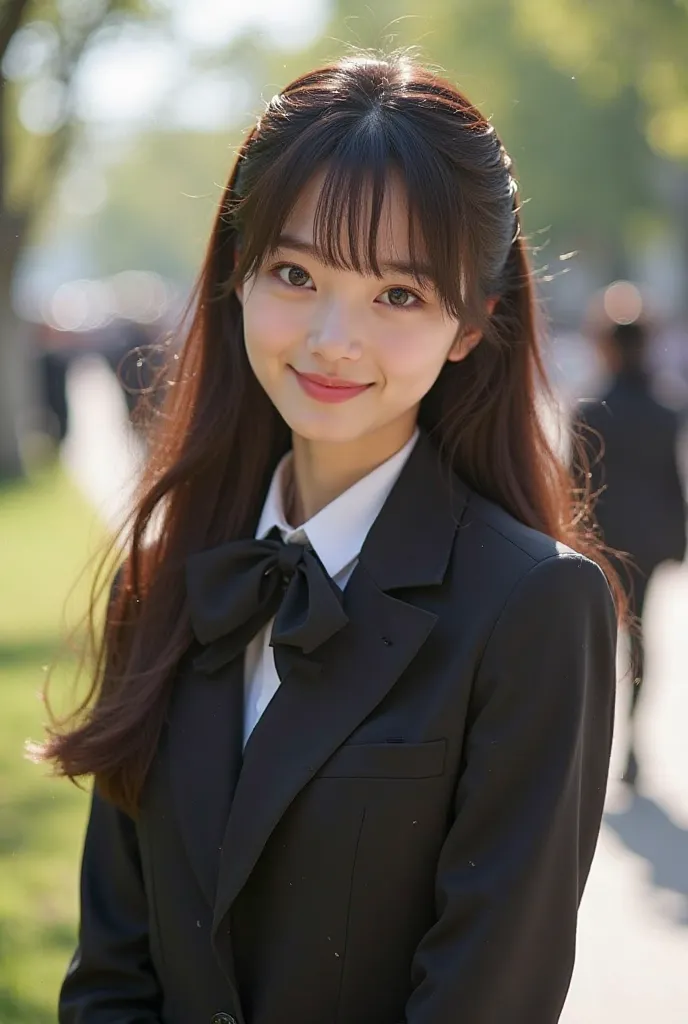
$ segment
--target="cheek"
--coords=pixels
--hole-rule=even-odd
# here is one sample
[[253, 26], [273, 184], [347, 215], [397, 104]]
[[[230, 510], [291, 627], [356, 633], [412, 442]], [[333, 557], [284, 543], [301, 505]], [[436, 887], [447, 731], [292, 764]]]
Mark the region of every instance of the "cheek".
[[295, 317], [286, 304], [278, 302], [257, 285], [245, 299], [243, 311], [244, 333], [246, 348], [251, 361], [278, 357], [288, 349], [298, 331], [298, 326], [295, 322]]
[[396, 382], [411, 386], [418, 391], [425, 391], [431, 386], [443, 367], [455, 336], [455, 329], [445, 323], [421, 323], [420, 318], [418, 323], [388, 335], [378, 348], [379, 364], [390, 386]]

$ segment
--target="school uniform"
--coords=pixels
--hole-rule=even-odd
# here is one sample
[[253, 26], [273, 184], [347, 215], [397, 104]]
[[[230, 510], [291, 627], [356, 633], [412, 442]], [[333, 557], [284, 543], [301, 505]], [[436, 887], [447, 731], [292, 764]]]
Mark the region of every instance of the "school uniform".
[[[611, 744], [615, 682], [615, 613], [607, 582], [597, 565], [519, 522], [470, 490], [441, 466], [431, 442], [421, 434], [385, 469], [321, 513], [320, 523], [291, 538], [272, 488], [254, 541], [239, 541], [190, 556], [187, 567], [188, 602], [195, 638], [176, 674], [166, 726], [135, 821], [94, 795], [84, 852], [80, 944], [61, 991], [60, 1024], [456, 1024], [552, 1024], [559, 1018], [573, 967], [577, 910], [592, 859], [601, 819]], [[340, 543], [330, 543], [332, 522], [341, 526]]]

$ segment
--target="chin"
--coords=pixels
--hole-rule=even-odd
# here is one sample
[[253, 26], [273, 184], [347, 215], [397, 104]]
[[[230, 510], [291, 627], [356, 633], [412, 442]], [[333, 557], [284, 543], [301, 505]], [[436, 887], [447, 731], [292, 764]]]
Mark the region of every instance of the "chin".
[[358, 441], [368, 432], [360, 422], [354, 423], [348, 418], [350, 422], [336, 422], [335, 416], [327, 422], [325, 417], [283, 416], [292, 432], [305, 440], [316, 442], [344, 443]]

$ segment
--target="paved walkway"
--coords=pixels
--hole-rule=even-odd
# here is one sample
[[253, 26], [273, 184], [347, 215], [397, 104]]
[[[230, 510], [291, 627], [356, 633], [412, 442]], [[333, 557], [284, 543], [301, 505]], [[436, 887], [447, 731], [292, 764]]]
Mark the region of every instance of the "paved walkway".
[[[648, 638], [646, 691], [639, 740], [644, 777], [634, 798], [617, 781], [610, 782], [605, 819], [580, 918], [578, 959], [562, 1024], [688, 1024], [688, 694], [688, 568], [667, 566], [658, 574], [648, 599], [646, 623]], [[623, 757], [624, 722], [619, 720], [611, 777], [618, 777]], [[621, 682], [619, 704], [625, 703], [627, 691]]]
[[62, 459], [72, 476], [106, 522], [113, 527], [119, 527], [130, 507], [143, 454], [142, 445], [129, 423], [124, 396], [107, 362], [101, 357], [88, 355], [73, 361], [68, 372], [67, 393], [69, 409], [69, 432], [61, 451]]
[[[637, 796], [631, 797], [617, 781], [610, 783], [605, 819], [580, 918], [579, 948], [574, 978], [561, 1024], [688, 1024], [688, 566], [663, 568], [653, 585], [647, 604], [647, 681], [639, 743], [644, 777]], [[75, 364], [69, 376], [69, 395], [73, 427], [63, 453], [66, 464], [93, 503], [111, 524], [119, 522], [131, 494], [140, 448], [127, 423], [125, 405], [107, 365], [96, 358]], [[612, 779], [618, 777], [623, 754], [624, 724], [620, 713], [612, 767]], [[624, 706], [628, 695], [621, 682], [619, 706]]]

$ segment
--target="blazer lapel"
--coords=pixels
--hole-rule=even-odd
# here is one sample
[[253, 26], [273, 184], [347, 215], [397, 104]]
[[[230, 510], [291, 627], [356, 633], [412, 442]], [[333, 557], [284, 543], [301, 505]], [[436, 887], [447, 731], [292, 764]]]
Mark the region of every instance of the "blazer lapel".
[[340, 745], [381, 702], [429, 636], [437, 616], [389, 593], [392, 589], [440, 584], [445, 576], [458, 521], [465, 503], [465, 490], [448, 493], [446, 476], [430, 443], [421, 437], [363, 546], [360, 559], [344, 594], [349, 623], [285, 678], [248, 741], [223, 841], [214, 918], [215, 934], [247, 880], [274, 828], [296, 796]]
[[203, 892], [210, 906], [215, 904], [222, 839], [241, 766], [243, 738], [243, 657], [238, 657], [221, 671], [211, 676], [198, 672], [191, 665], [179, 675], [170, 711], [168, 730], [168, 757], [173, 798], [187, 855]]
[[282, 683], [249, 739], [223, 841], [214, 925], [217, 929], [250, 874], [270, 834], [297, 794], [364, 718], [374, 710], [427, 638], [436, 619], [432, 613], [410, 606], [382, 592], [359, 566], [353, 575], [347, 589], [347, 609], [351, 619], [345, 628], [316, 652], [322, 658], [315, 671], [292, 671]]
[[422, 432], [418, 441], [379, 515], [369, 533], [361, 551], [360, 561], [383, 591], [442, 584], [453, 548], [454, 537], [464, 515], [470, 493], [466, 487], [439, 458], [436, 449]]

